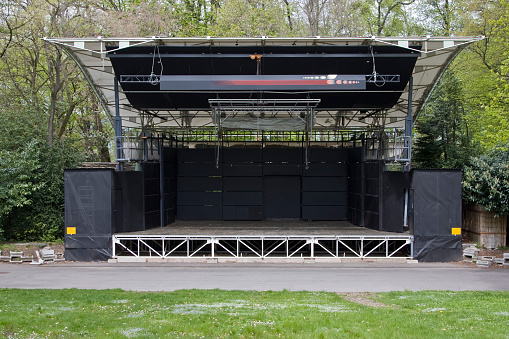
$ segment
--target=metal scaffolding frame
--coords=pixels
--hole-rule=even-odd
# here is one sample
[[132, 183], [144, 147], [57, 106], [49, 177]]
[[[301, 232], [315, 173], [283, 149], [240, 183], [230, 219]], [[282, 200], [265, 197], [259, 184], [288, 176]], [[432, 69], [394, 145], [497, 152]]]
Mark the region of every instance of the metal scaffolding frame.
[[292, 236], [236, 235], [213, 236], [199, 235], [117, 235], [112, 236], [112, 258], [118, 258], [125, 257], [166, 259], [171, 258], [195, 258], [199, 257], [214, 258], [250, 258], [254, 259], [277, 258], [327, 258], [331, 259], [352, 258], [362, 259], [377, 258], [404, 258], [411, 259], [413, 251], [413, 235], [385, 235], [381, 236], [349, 235]]

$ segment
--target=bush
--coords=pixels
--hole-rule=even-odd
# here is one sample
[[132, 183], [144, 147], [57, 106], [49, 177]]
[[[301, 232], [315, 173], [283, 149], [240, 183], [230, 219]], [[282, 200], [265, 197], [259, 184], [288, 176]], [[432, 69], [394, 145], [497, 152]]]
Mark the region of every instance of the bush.
[[[0, 201], [3, 205], [0, 215], [0, 230], [3, 230], [3, 238], [13, 241], [55, 241], [63, 236], [64, 216], [64, 181], [63, 172], [65, 168], [72, 168], [76, 166], [81, 156], [69, 145], [62, 143], [56, 143], [50, 148], [43, 142], [33, 141], [26, 145], [25, 149], [19, 154], [15, 152], [2, 152], [0, 159], [0, 170], [2, 185], [0, 185]], [[17, 163], [20, 159], [23, 162]]]
[[492, 152], [487, 155], [478, 157], [473, 157], [464, 169], [462, 187], [463, 185], [463, 199], [470, 203], [476, 203], [482, 205], [485, 209], [498, 215], [509, 215], [509, 148], [505, 146]]

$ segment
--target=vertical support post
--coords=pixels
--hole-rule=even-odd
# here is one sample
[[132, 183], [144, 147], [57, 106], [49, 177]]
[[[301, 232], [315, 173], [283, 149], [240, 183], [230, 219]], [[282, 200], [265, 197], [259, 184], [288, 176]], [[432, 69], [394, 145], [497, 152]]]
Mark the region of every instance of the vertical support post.
[[411, 163], [411, 147], [412, 137], [413, 119], [412, 112], [413, 90], [413, 77], [411, 76], [409, 80], [408, 89], [408, 104], [407, 115], [405, 119], [405, 124], [404, 147], [404, 158], [407, 159], [407, 163], [405, 166], [405, 171], [409, 171]]
[[123, 159], [123, 155], [122, 126], [122, 121], [120, 116], [119, 99], [119, 93], [118, 82], [116, 77], [114, 77], [114, 82], [115, 104], [114, 130], [115, 136], [116, 159], [117, 163], [117, 171], [123, 171], [123, 162], [120, 161], [120, 159]]
[[159, 172], [160, 187], [159, 191], [160, 195], [160, 226], [163, 227], [165, 226], [164, 214], [165, 212], [165, 199], [164, 170], [164, 134], [162, 134], [160, 139], [159, 140], [159, 164], [160, 174]]

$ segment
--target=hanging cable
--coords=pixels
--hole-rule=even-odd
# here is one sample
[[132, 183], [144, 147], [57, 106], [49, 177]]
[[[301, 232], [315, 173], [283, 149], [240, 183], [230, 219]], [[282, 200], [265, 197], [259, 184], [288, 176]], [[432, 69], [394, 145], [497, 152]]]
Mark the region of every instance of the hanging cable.
[[[162, 76], [163, 72], [163, 65], [158, 45], [155, 45], [154, 47], [152, 65], [151, 72], [149, 80], [152, 85], [157, 85], [160, 81], [160, 76]], [[159, 60], [159, 63], [161, 68], [159, 76], [155, 75], [154, 71], [155, 65], [156, 49]]]
[[[373, 82], [377, 87], [381, 87], [385, 85], [386, 82], [384, 77], [382, 76], [378, 76], [378, 74], [376, 70], [376, 65], [375, 58], [373, 50], [373, 48], [370, 44], [369, 48], [372, 58], [373, 66], [373, 70], [372, 74], [374, 82]], [[377, 78], [381, 80], [381, 82], [377, 82]]]

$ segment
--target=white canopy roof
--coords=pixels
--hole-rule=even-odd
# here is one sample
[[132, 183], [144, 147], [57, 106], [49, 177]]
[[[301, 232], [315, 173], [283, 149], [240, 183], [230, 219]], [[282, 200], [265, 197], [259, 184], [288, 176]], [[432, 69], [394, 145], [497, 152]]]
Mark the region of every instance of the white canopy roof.
[[[215, 37], [185, 38], [152, 37], [142, 38], [111, 38], [97, 37], [95, 38], [44, 38], [45, 41], [61, 46], [79, 66], [104, 108], [111, 116], [115, 115], [114, 71], [107, 54], [107, 46], [118, 46], [117, 50], [140, 46], [168, 45], [175, 46], [231, 46], [235, 45], [256, 46], [282, 46], [299, 45], [303, 46], [358, 45], [388, 45], [397, 46], [403, 49], [413, 50], [412, 46], [422, 46], [417, 50], [420, 54], [413, 71], [412, 114], [415, 120], [435, 85], [449, 64], [462, 49], [469, 44], [484, 39], [484, 37], [346, 37], [327, 38], [321, 37], [297, 38], [277, 38], [267, 37], [245, 38], [219, 38]], [[339, 113], [335, 111], [317, 111], [314, 130], [349, 129], [367, 129], [380, 126], [399, 129], [403, 128], [408, 109], [408, 84], [398, 104], [382, 114], [364, 115], [357, 111], [344, 111]], [[148, 126], [158, 129], [198, 128], [213, 127], [212, 111], [194, 112], [167, 111], [149, 112], [142, 112], [132, 107], [119, 86], [120, 112], [123, 127], [139, 127]]]

